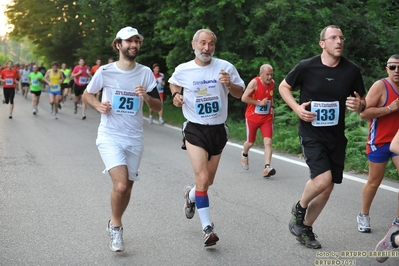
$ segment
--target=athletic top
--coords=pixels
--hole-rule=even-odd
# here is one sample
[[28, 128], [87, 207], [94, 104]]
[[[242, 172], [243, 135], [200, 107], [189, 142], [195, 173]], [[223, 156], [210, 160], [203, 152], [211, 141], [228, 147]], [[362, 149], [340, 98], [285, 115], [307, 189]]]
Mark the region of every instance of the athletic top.
[[163, 73], [159, 73], [157, 74], [153, 73], [154, 76], [156, 80], [158, 92], [161, 93], [165, 92], [164, 91], [163, 89], [163, 85], [162, 83], [164, 78], [164, 74]]
[[230, 75], [230, 79], [232, 83], [245, 89], [245, 83], [240, 77], [238, 72], [232, 64], [225, 60], [212, 58], [211, 64], [204, 66], [200, 66], [196, 64], [194, 60], [178, 65], [173, 74], [167, 82], [179, 86], [183, 88], [183, 99], [184, 103], [182, 107], [183, 114], [186, 119], [194, 123], [206, 125], [211, 125], [224, 124], [227, 118], [228, 104], [228, 95], [229, 91], [226, 86], [219, 82], [220, 72], [222, 69]]
[[42, 73], [38, 71], [37, 73], [33, 72], [30, 73], [28, 77], [29, 77], [30, 81], [30, 90], [33, 91], [41, 91], [41, 85], [40, 80], [43, 80], [44, 77], [43, 77]]
[[63, 73], [65, 78], [64, 79], [63, 83], [69, 84], [68, 83], [70, 82], [71, 70], [68, 68], [64, 69], [60, 69]]
[[[399, 115], [395, 112], [377, 118], [369, 119], [369, 132], [367, 141], [366, 150], [367, 154], [375, 150], [379, 146], [381, 146], [387, 143], [391, 143], [393, 139], [399, 128]], [[399, 93], [394, 90], [392, 84], [385, 78], [380, 81], [384, 82], [386, 93], [386, 98], [385, 102], [382, 106], [387, 106], [398, 98], [399, 98]]]
[[30, 71], [29, 69], [24, 69], [26, 68], [20, 70], [20, 81], [23, 83], [29, 83], [29, 79], [28, 78]]
[[49, 88], [50, 91], [53, 92], [59, 92], [61, 89], [60, 83], [61, 84], [60, 80], [62, 76], [62, 72], [59, 70], [56, 72], [54, 72], [51, 68], [50, 71], [49, 78], [51, 86]]
[[252, 99], [260, 101], [266, 98], [270, 101], [266, 106], [258, 106], [250, 104], [247, 104], [245, 115], [245, 119], [246, 118], [257, 123], [263, 123], [273, 118], [271, 110], [272, 101], [274, 92], [274, 81], [272, 80], [269, 85], [264, 85], [261, 81], [260, 77], [256, 77], [253, 79], [257, 81], [257, 86], [253, 93], [249, 97], [253, 98]]
[[75, 84], [77, 84], [79, 86], [83, 86], [87, 84], [88, 82], [88, 77], [87, 73], [88, 71], [88, 67], [86, 66], [82, 66], [78, 65], [76, 66], [75, 66], [72, 72], [72, 73], [76, 73], [80, 71], [82, 71], [82, 73], [74, 78]]
[[156, 88], [156, 82], [151, 69], [138, 63], [132, 70], [126, 71], [122, 70], [117, 67], [116, 62], [101, 66], [93, 77], [86, 90], [90, 93], [95, 94], [103, 87], [102, 102], [110, 101], [112, 108], [108, 114], [101, 114], [101, 120], [98, 132], [99, 135], [105, 135], [120, 136], [124, 139], [131, 139], [142, 140], [143, 132], [143, 112], [142, 114], [143, 101], [141, 97], [136, 94], [135, 88], [138, 84], [146, 88], [147, 93]]
[[1, 77], [6, 81], [3, 84], [3, 88], [15, 88], [16, 84], [16, 79], [19, 78], [18, 70], [5, 68], [0, 73]]
[[97, 65], [95, 65], [91, 68], [90, 73], [92, 75], [92, 77], [99, 68], [99, 66]]
[[365, 90], [361, 73], [359, 67], [347, 59], [342, 56], [339, 64], [335, 67], [329, 67], [323, 64], [320, 55], [299, 62], [292, 70], [285, 79], [292, 89], [300, 89], [300, 95], [299, 104], [310, 101], [313, 103], [307, 107], [308, 111], [316, 112], [317, 118], [311, 123], [299, 120], [299, 135], [322, 141], [330, 141], [339, 142], [346, 139], [344, 132], [345, 128], [346, 97], [353, 96], [355, 90], [361, 97], [365, 94]]

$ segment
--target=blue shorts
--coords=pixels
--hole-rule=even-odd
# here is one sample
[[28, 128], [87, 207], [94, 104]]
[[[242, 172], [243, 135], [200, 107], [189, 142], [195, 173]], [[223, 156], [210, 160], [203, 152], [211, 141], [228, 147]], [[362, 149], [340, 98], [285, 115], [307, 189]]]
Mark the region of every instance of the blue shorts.
[[59, 89], [56, 91], [50, 89], [50, 86], [48, 89], [48, 93], [54, 95], [61, 95], [62, 94], [60, 89]]
[[369, 161], [375, 163], [382, 163], [386, 162], [391, 158], [397, 156], [397, 154], [391, 152], [389, 148], [390, 148], [390, 143], [387, 143], [379, 147], [376, 145], [372, 145], [377, 148], [377, 149], [371, 152], [367, 155]]

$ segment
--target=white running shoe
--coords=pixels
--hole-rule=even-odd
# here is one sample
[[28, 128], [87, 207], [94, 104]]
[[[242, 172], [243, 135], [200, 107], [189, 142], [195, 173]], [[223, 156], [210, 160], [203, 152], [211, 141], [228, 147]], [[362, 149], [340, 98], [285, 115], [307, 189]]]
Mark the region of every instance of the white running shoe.
[[107, 227], [107, 231], [110, 237], [110, 241], [109, 246], [110, 249], [115, 252], [119, 252], [124, 251], [123, 232], [123, 227], [115, 227], [112, 225], [110, 225], [110, 221], [109, 220]]
[[371, 232], [370, 221], [370, 216], [367, 214], [365, 214], [359, 213], [357, 217], [358, 227], [358, 231], [364, 233], [369, 233]]
[[149, 117], [149, 124], [153, 124], [153, 118], [151, 114]]

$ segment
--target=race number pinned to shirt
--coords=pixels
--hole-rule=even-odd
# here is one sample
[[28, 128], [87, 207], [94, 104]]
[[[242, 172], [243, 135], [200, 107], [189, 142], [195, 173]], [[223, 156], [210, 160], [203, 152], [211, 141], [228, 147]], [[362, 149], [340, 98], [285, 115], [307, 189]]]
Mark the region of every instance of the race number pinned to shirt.
[[6, 78], [5, 80], [5, 84], [8, 85], [13, 85], [13, 79], [11, 78]]
[[28, 83], [29, 81], [27, 77], [23, 77], [22, 79], [22, 83]]
[[261, 115], [269, 114], [270, 110], [271, 102], [269, 101], [268, 100], [265, 106], [260, 106], [256, 105], [255, 109], [255, 113], [258, 114], [263, 114]]
[[140, 98], [137, 93], [130, 91], [128, 91], [116, 89], [117, 90], [112, 90], [112, 110], [117, 114], [123, 114], [134, 115], [138, 112], [140, 104]]
[[202, 118], [216, 117], [220, 114], [222, 105], [219, 96], [212, 96], [208, 97], [198, 97], [195, 102], [195, 105], [196, 115]]
[[158, 93], [163, 93], [164, 91], [164, 89], [162, 85], [161, 86], [157, 86]]
[[79, 83], [82, 84], [86, 84], [87, 82], [87, 78], [82, 76], [80, 77], [79, 78]]
[[52, 84], [50, 87], [50, 89], [52, 92], [56, 92], [60, 91], [60, 85], [56, 84]]
[[38, 85], [39, 83], [40, 82], [36, 79], [34, 80], [32, 80], [32, 85]]
[[316, 118], [312, 121], [312, 125], [316, 127], [334, 126], [338, 124], [339, 116], [339, 102], [337, 101], [330, 102], [312, 101], [311, 104], [311, 112], [316, 113]]

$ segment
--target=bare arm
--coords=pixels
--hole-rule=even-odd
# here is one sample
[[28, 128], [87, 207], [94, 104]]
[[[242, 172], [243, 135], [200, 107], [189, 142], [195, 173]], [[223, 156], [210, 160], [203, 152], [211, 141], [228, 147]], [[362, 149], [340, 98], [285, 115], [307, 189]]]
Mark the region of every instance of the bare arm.
[[359, 115], [363, 119], [369, 119], [378, 118], [388, 114], [392, 112], [395, 112], [399, 110], [399, 101], [398, 99], [394, 101], [388, 106], [383, 106], [386, 100], [386, 96], [385, 87], [384, 83], [380, 80], [373, 84], [368, 93], [365, 99], [367, 104], [366, 109]]
[[173, 96], [173, 104], [177, 107], [182, 107], [183, 103], [184, 105], [183, 99], [183, 95], [181, 94], [182, 90], [183, 89], [179, 86], [170, 83], [170, 89]]
[[279, 92], [283, 99], [293, 111], [297, 114], [299, 118], [306, 122], [312, 122], [316, 116], [316, 114], [306, 110], [306, 106], [310, 105], [311, 101], [303, 103], [300, 105], [298, 104], [293, 96], [291, 87], [284, 79], [281, 83], [279, 87]]
[[238, 99], [242, 96], [243, 92], [243, 88], [241, 86], [233, 84], [230, 80], [230, 75], [226, 72], [223, 70], [221, 70], [219, 74], [221, 75], [219, 79], [219, 80], [229, 91], [232, 96]]
[[108, 114], [111, 109], [111, 105], [109, 101], [105, 102], [101, 102], [98, 100], [97, 99], [94, 94], [87, 92], [87, 90], [84, 90], [83, 96], [82, 98], [83, 102], [89, 105], [90, 106], [94, 109], [103, 114]]
[[[251, 96], [257, 88], [257, 83], [255, 79], [253, 79], [248, 85], [243, 94], [241, 100], [242, 102], [253, 105], [265, 106], [269, 100], [267, 100], [267, 98], [262, 99], [261, 101], [253, 99]], [[272, 101], [271, 99], [270, 101]]]
[[[135, 89], [136, 93], [144, 100], [149, 107], [151, 109], [157, 112], [161, 111], [163, 107], [163, 103], [162, 102], [159, 98], [155, 98], [148, 94], [143, 86], [139, 85], [135, 87]], [[157, 90], [155, 87], [153, 90]]]

